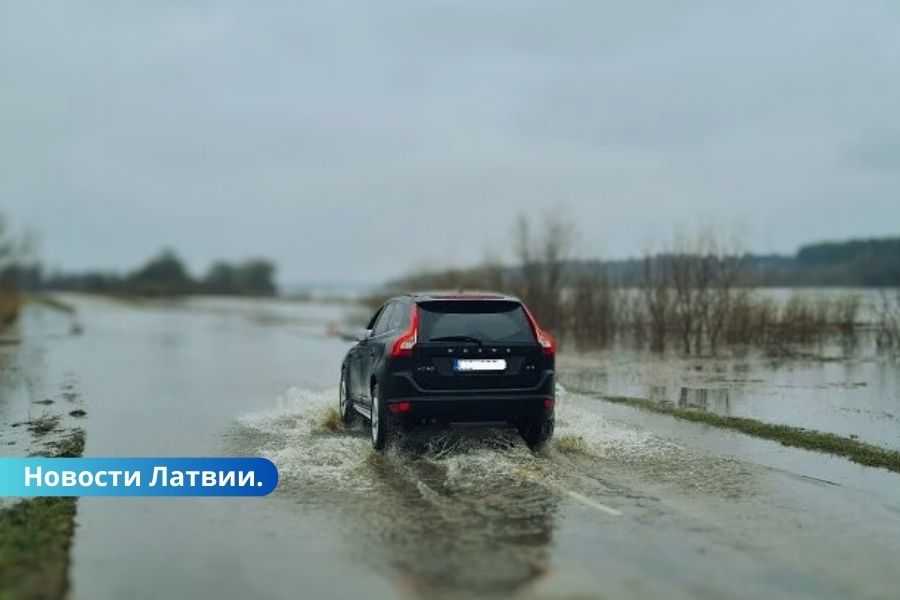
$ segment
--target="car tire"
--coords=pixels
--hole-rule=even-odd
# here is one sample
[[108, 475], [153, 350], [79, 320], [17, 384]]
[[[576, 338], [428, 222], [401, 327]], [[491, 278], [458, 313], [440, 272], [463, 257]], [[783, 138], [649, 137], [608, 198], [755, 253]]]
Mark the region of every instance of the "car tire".
[[347, 376], [347, 372], [346, 368], [342, 368], [339, 390], [339, 414], [344, 425], [349, 426], [354, 425], [358, 420], [358, 414], [355, 409], [349, 394], [349, 382]]
[[519, 433], [532, 451], [538, 451], [544, 448], [548, 442], [552, 437], [554, 429], [554, 423], [553, 419], [539, 418], [526, 421], [519, 425]]
[[392, 437], [393, 431], [393, 423], [387, 414], [385, 414], [385, 404], [378, 394], [378, 384], [373, 384], [371, 392], [371, 414], [370, 421], [372, 445], [375, 450], [382, 451], [386, 449]]

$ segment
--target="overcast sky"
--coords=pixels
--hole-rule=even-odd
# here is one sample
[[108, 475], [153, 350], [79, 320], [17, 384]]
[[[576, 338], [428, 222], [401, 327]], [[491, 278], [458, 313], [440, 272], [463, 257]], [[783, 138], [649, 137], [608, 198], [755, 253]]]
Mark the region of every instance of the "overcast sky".
[[511, 218], [519, 211], [539, 214], [548, 207], [563, 207], [580, 226], [582, 254], [624, 258], [698, 221], [738, 232], [750, 250], [791, 252], [811, 240], [900, 234], [900, 3], [839, 0], [724, 2], [696, 1], [454, 2], [271, 2], [49, 1], [3, 3], [0, 9], [0, 209], [18, 226], [36, 230], [46, 264], [68, 268], [129, 268], [168, 245], [177, 249], [198, 272], [216, 257], [270, 256], [279, 263], [281, 281], [328, 280], [375, 282], [413, 267], [469, 264], [508, 247]]

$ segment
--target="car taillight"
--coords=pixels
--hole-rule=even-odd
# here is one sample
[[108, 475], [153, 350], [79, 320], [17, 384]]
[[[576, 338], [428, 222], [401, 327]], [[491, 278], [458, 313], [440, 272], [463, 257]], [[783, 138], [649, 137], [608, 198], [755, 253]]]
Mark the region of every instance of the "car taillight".
[[408, 413], [411, 408], [411, 402], [407, 401], [400, 401], [396, 402], [388, 402], [388, 408], [391, 413], [394, 414]]
[[391, 346], [389, 354], [390, 357], [396, 357], [411, 356], [414, 347], [417, 342], [418, 324], [418, 308], [416, 304], [412, 304], [411, 310], [409, 327], [397, 337]]
[[538, 342], [542, 349], [543, 354], [552, 356], [555, 355], [555, 344], [553, 338], [539, 326], [536, 320], [526, 306], [522, 305], [533, 329]]

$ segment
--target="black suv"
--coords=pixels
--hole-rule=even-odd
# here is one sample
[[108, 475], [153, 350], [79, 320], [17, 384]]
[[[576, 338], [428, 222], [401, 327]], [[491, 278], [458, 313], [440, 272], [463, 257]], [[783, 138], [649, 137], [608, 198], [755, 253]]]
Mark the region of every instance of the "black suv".
[[464, 292], [460, 293], [413, 293], [389, 299], [372, 317], [363, 336], [347, 354], [341, 367], [340, 412], [345, 423], [351, 422], [358, 412], [370, 421], [373, 447], [382, 450], [397, 430], [432, 424], [451, 425], [455, 424], [514, 425], [532, 450], [543, 446], [552, 436], [554, 421], [554, 376], [555, 346], [551, 337], [543, 331], [521, 301], [513, 297], [493, 293]]

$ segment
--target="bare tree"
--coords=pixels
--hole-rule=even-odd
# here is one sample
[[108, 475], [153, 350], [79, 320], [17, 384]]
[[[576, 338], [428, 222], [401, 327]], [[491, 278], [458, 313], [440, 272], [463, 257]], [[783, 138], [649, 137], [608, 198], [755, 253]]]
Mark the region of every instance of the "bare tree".
[[509, 285], [506, 269], [497, 255], [489, 252], [485, 256], [481, 265], [477, 270], [477, 278], [478, 282], [477, 287], [487, 290], [508, 291]]
[[617, 297], [604, 274], [586, 270], [574, 277], [570, 297], [564, 304], [564, 312], [566, 316], [565, 329], [570, 331], [577, 345], [583, 348], [595, 348], [607, 346], [612, 341], [616, 325]]
[[533, 232], [531, 222], [525, 214], [519, 214], [513, 231], [515, 251], [520, 270], [517, 289], [518, 293], [538, 316], [544, 326], [551, 331], [557, 331], [562, 323], [561, 304], [564, 288], [567, 282], [568, 268], [575, 242], [576, 234], [575, 226], [558, 211], [546, 212], [540, 222], [541, 227], [539, 235]]
[[678, 234], [669, 253], [670, 268], [668, 272], [674, 296], [674, 314], [683, 352], [690, 355], [693, 340], [699, 339], [702, 324], [704, 303], [702, 299], [707, 291], [708, 280], [700, 242], [693, 247], [684, 235]]
[[661, 254], [645, 256], [643, 278], [641, 286], [652, 349], [659, 351], [664, 347], [666, 337], [674, 336], [685, 354], [698, 353], [708, 349], [714, 353], [730, 320], [737, 287], [743, 278], [743, 261], [731, 245], [721, 243], [712, 229], [705, 229], [693, 234], [676, 233], [667, 249]]
[[877, 319], [876, 328], [876, 344], [880, 350], [895, 350], [900, 348], [900, 289], [895, 289], [892, 294], [883, 288], [880, 292], [879, 302], [876, 308]]
[[18, 243], [10, 234], [6, 219], [0, 214], [0, 274], [4, 273], [15, 264], [18, 253]]
[[672, 293], [669, 285], [671, 278], [670, 272], [671, 266], [670, 257], [650, 254], [648, 251], [644, 256], [641, 286], [641, 294], [643, 298], [643, 306], [646, 312], [646, 328], [650, 342], [651, 351], [660, 352], [665, 350], [668, 326], [672, 303]]
[[6, 220], [0, 214], [0, 327], [7, 325], [15, 320], [19, 311], [20, 301], [16, 289], [19, 273], [20, 260], [27, 248], [14, 236], [10, 232]]
[[736, 310], [747, 306], [749, 301], [746, 289], [745, 256], [736, 237], [728, 244], [722, 244], [713, 238], [710, 248], [710, 260], [713, 271], [713, 288], [709, 307], [705, 314], [706, 330], [709, 347], [712, 353], [716, 353], [727, 324], [737, 318]]
[[16, 235], [11, 231], [5, 218], [0, 214], [0, 283], [8, 288], [15, 288], [17, 283], [20, 269], [27, 263], [35, 261], [37, 243], [36, 238], [32, 232], [28, 231], [20, 235]]

